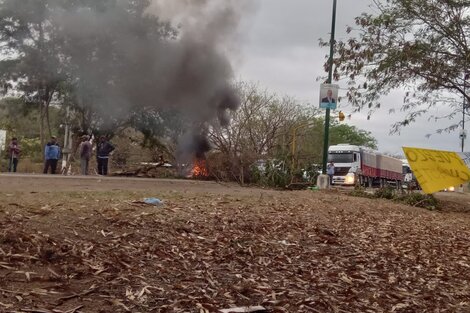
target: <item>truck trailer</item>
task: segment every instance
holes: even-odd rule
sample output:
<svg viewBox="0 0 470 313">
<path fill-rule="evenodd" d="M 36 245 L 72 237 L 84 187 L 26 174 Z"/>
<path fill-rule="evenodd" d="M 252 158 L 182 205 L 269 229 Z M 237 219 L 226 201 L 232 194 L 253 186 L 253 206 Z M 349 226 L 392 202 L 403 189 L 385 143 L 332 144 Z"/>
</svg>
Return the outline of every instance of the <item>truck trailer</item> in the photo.
<svg viewBox="0 0 470 313">
<path fill-rule="evenodd" d="M 328 161 L 334 163 L 335 167 L 335 173 L 333 176 L 333 185 L 358 185 L 371 187 L 375 186 L 379 186 L 383 187 L 387 185 L 391 185 L 401 187 L 403 177 L 402 160 L 382 154 L 359 146 L 347 144 L 334 145 L 329 147 L 328 156 Z"/>
</svg>

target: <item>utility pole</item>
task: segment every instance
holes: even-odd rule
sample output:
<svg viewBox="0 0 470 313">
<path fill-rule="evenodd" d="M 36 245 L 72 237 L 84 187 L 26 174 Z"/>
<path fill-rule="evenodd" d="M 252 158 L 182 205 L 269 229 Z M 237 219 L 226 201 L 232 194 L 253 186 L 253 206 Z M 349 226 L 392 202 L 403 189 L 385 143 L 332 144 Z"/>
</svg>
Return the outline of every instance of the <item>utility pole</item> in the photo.
<svg viewBox="0 0 470 313">
<path fill-rule="evenodd" d="M 464 145 L 466 137 L 465 128 L 465 120 L 467 105 L 466 88 L 467 80 L 470 76 L 470 74 L 468 73 L 464 73 L 463 90 L 464 94 L 463 98 L 462 117 L 462 131 L 460 136 L 461 138 L 461 151 L 464 152 Z"/>
<path fill-rule="evenodd" d="M 336 14 L 337 0 L 333 0 L 332 26 L 331 27 L 330 51 L 329 62 L 329 70 L 327 84 L 332 84 L 333 68 L 333 62 L 334 52 L 335 38 Z M 330 108 L 327 108 L 326 111 L 325 116 L 324 139 L 323 153 L 322 172 L 325 175 L 327 171 L 328 152 L 329 140 L 330 116 Z"/>
<path fill-rule="evenodd" d="M 64 145 L 62 153 L 63 154 L 62 165 L 61 173 L 64 175 L 70 175 L 71 169 L 70 160 L 71 162 L 72 152 L 72 148 L 73 144 L 72 133 L 70 125 L 70 117 L 71 119 L 70 107 L 71 106 L 67 105 L 66 110 L 65 132 L 64 139 Z"/>
</svg>

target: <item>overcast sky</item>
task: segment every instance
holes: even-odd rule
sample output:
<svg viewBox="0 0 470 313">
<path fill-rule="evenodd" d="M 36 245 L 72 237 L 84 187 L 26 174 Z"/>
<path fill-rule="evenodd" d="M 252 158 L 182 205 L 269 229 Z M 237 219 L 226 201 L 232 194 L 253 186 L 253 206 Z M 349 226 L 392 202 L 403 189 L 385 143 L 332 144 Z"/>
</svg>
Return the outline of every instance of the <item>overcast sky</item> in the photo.
<svg viewBox="0 0 470 313">
<path fill-rule="evenodd" d="M 319 38 L 328 39 L 331 26 L 332 0 L 256 0 L 258 4 L 257 10 L 247 23 L 244 30 L 245 35 L 240 62 L 235 66 L 237 78 L 255 82 L 281 95 L 287 94 L 311 105 L 318 105 L 319 82 L 315 81 L 317 77 L 324 75 L 323 66 L 328 49 L 319 47 L 318 42 Z M 400 107 L 403 97 L 402 92 L 398 91 L 385 98 L 383 102 L 385 106 L 369 120 L 362 114 L 355 113 L 347 123 L 369 131 L 378 139 L 380 152 L 401 153 L 401 146 L 408 146 L 460 151 L 460 143 L 457 132 L 439 135 L 435 134 L 427 139 L 426 134 L 435 133 L 437 129 L 447 127 L 451 122 L 429 122 L 425 118 L 406 128 L 398 135 L 389 135 L 391 125 L 402 117 L 399 112 L 395 114 L 389 114 L 389 109 Z M 371 0 L 338 0 L 337 17 L 337 39 L 346 38 L 345 30 L 347 25 L 352 25 L 355 17 L 368 10 Z M 351 113 L 345 98 L 339 107 L 347 114 Z M 433 113 L 440 113 L 437 108 Z"/>
</svg>

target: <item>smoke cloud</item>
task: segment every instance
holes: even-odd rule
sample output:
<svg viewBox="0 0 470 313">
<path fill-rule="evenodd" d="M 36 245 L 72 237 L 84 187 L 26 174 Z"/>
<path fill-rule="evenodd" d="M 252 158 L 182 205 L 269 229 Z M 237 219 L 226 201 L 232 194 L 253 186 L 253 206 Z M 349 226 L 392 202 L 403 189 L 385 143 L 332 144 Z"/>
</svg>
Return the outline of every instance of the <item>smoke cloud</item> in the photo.
<svg viewBox="0 0 470 313">
<path fill-rule="evenodd" d="M 242 16 L 249 16 L 249 12 L 254 8 L 253 1 L 239 0 L 225 0 L 222 2 L 219 0 L 153 0 L 146 13 L 157 15 L 162 21 L 167 21 L 179 26 L 183 38 L 187 38 L 207 44 L 220 50 L 231 51 L 238 51 L 237 47 L 240 41 L 239 25 Z"/>
<path fill-rule="evenodd" d="M 52 24 L 59 28 L 58 39 L 64 43 L 64 55 L 68 56 L 79 100 L 84 105 L 93 105 L 104 119 L 114 120 L 124 117 L 137 108 L 162 109 L 171 108 L 180 110 L 190 117 L 193 125 L 188 125 L 188 133 L 182 141 L 181 155 L 193 155 L 199 152 L 198 142 L 204 143 L 204 124 L 217 119 L 223 125 L 227 125 L 229 121 L 227 112 L 238 108 L 240 100 L 232 85 L 233 71 L 228 56 L 237 50 L 239 34 L 238 27 L 243 12 L 248 9 L 248 0 L 158 0 L 137 2 L 126 0 L 101 1 L 98 10 L 83 6 L 57 7 L 51 14 Z M 57 0 L 48 0 L 53 4 Z"/>
</svg>

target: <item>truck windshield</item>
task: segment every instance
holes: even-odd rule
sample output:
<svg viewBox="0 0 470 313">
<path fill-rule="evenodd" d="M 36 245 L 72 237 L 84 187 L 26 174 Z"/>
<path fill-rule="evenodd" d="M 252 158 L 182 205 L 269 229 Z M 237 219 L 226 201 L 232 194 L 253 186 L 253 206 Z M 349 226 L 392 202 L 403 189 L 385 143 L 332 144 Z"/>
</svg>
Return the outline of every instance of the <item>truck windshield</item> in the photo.
<svg viewBox="0 0 470 313">
<path fill-rule="evenodd" d="M 402 168 L 403 170 L 403 174 L 405 174 L 412 173 L 411 168 L 409 166 L 405 165 L 404 164 Z"/>
<path fill-rule="evenodd" d="M 330 162 L 339 163 L 350 163 L 354 162 L 354 157 L 353 153 L 329 153 L 328 157 L 328 161 Z"/>
</svg>

